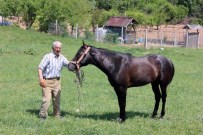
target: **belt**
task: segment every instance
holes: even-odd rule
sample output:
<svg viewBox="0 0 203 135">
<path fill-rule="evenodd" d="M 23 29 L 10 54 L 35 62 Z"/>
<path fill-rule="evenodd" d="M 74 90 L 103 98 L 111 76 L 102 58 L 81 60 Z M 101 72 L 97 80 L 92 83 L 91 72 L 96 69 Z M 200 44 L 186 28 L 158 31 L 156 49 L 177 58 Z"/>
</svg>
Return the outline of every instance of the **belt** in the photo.
<svg viewBox="0 0 203 135">
<path fill-rule="evenodd" d="M 52 80 L 57 79 L 55 80 L 60 80 L 60 77 L 54 77 L 50 78 L 42 77 L 46 80 Z"/>
</svg>

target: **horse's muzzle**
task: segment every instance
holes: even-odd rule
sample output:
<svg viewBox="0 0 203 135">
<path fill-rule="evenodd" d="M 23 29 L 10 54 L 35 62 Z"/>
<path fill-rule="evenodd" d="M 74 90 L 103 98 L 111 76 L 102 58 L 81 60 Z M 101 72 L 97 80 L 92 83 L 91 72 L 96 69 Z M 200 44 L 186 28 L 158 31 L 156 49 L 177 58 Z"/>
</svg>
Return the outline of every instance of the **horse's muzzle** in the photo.
<svg viewBox="0 0 203 135">
<path fill-rule="evenodd" d="M 68 70 L 71 71 L 75 71 L 76 69 L 76 65 L 72 63 L 69 63 L 68 66 Z"/>
</svg>

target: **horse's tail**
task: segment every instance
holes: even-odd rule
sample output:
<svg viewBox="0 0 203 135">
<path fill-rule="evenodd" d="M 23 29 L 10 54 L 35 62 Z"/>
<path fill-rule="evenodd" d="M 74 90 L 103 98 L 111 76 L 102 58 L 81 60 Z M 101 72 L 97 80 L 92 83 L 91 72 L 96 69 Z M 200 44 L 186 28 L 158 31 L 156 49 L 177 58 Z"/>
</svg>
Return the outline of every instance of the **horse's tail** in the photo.
<svg viewBox="0 0 203 135">
<path fill-rule="evenodd" d="M 171 77 L 171 81 L 169 83 L 171 82 L 174 76 L 175 72 L 175 68 L 173 62 L 170 60 L 169 60 L 171 64 L 172 72 Z"/>
<path fill-rule="evenodd" d="M 167 85 L 170 84 L 174 76 L 175 70 L 175 68 L 173 62 L 169 59 L 165 57 L 160 55 L 158 58 L 161 64 L 161 70 L 165 73 L 160 76 L 164 77 L 160 80 L 164 80 L 164 81 Z"/>
</svg>

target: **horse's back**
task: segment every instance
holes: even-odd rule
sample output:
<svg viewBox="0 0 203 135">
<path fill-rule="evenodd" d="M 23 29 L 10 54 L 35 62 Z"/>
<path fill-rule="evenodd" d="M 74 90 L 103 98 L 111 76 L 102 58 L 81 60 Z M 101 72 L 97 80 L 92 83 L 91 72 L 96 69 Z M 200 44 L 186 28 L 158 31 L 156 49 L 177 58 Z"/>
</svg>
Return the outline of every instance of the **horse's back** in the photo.
<svg viewBox="0 0 203 135">
<path fill-rule="evenodd" d="M 174 67 L 172 62 L 167 58 L 165 56 L 152 54 L 153 55 L 149 55 L 141 57 L 135 57 L 132 62 L 131 67 L 132 67 L 129 73 L 129 76 L 131 76 L 132 86 L 141 86 L 150 83 L 157 82 L 162 83 L 166 85 L 168 85 L 171 81 L 173 77 L 174 73 Z"/>
<path fill-rule="evenodd" d="M 174 66 L 171 60 L 167 58 L 166 57 L 161 55 L 157 55 L 157 59 L 155 60 L 157 60 L 157 64 L 159 68 L 159 76 L 160 82 L 166 85 L 167 85 L 172 81 L 174 74 L 175 71 Z"/>
</svg>

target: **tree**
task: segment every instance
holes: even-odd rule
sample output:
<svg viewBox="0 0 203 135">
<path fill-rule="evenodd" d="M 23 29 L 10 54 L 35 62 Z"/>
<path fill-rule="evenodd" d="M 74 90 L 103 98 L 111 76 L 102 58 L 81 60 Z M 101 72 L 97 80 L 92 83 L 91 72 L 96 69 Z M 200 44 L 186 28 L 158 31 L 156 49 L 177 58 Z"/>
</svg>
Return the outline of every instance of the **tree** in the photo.
<svg viewBox="0 0 203 135">
<path fill-rule="evenodd" d="M 102 27 L 108 19 L 112 16 L 117 16 L 119 14 L 117 10 L 113 10 L 113 9 L 109 11 L 98 9 L 96 9 L 92 14 L 92 19 L 91 17 L 92 21 L 92 25 L 93 31 L 94 33 L 96 26 Z"/>
<path fill-rule="evenodd" d="M 1 14 L 6 17 L 11 16 L 17 16 L 17 17 L 21 16 L 26 25 L 26 28 L 30 28 L 35 20 L 36 16 L 36 13 L 38 5 L 36 4 L 38 4 L 38 0 L 14 0 L 16 1 L 10 0 L 2 0 L 1 3 Z"/>
<path fill-rule="evenodd" d="M 202 15 L 203 17 L 203 0 L 197 0 L 196 3 L 193 8 L 194 12 L 192 12 L 192 15 L 195 17 L 199 17 L 200 19 Z M 202 19 L 203 19 L 203 18 L 202 17 Z"/>
<path fill-rule="evenodd" d="M 146 25 L 147 23 L 147 15 L 140 11 L 130 10 L 128 11 L 126 11 L 126 16 L 134 18 L 137 22 L 138 21 L 139 24 L 142 25 Z"/>
<path fill-rule="evenodd" d="M 101 12 L 102 14 L 103 10 L 97 9 L 93 11 L 92 12 L 91 21 L 91 25 L 93 29 L 93 31 L 94 33 L 97 26 L 100 22 L 99 22 L 102 15 Z M 101 26 L 101 25 L 100 24 L 100 26 Z"/>
<path fill-rule="evenodd" d="M 156 8 L 158 9 L 154 12 L 153 12 L 152 16 L 153 14 L 153 19 L 156 26 L 157 26 L 157 30 L 158 30 L 160 25 L 163 24 L 165 24 L 167 17 L 167 16 L 164 11 L 164 7 L 159 7 L 161 8 Z"/>
<path fill-rule="evenodd" d="M 65 6 L 63 7 L 65 8 L 64 11 L 66 14 L 66 19 L 70 24 L 72 27 L 72 31 L 70 32 L 73 32 L 74 27 L 77 23 L 80 26 L 85 27 L 91 24 L 91 17 L 89 13 L 91 12 L 92 8 L 90 1 L 86 0 L 80 0 L 74 1 L 76 0 L 69 0 L 67 3 L 66 0 L 64 0 L 64 4 L 66 2 Z"/>
<path fill-rule="evenodd" d="M 30 29 L 36 18 L 37 14 L 36 12 L 37 12 L 39 6 L 38 4 L 39 0 L 21 0 L 20 2 L 20 6 L 19 10 L 21 17 L 22 15 L 23 21 L 24 21 L 26 25 L 26 29 Z"/>
<path fill-rule="evenodd" d="M 179 0 L 167 0 L 168 2 L 174 5 L 177 5 Z"/>
<path fill-rule="evenodd" d="M 181 5 L 183 5 L 188 8 L 188 16 L 193 16 L 194 11 L 195 13 L 195 8 L 200 2 L 201 4 L 200 0 L 178 0 L 178 4 Z"/>
<path fill-rule="evenodd" d="M 113 16 L 118 16 L 119 14 L 117 10 L 113 10 L 113 9 L 109 11 L 103 10 L 103 12 L 102 12 L 100 17 L 98 23 L 99 26 L 103 26 L 108 19 Z"/>
<path fill-rule="evenodd" d="M 170 21 L 170 23 L 178 23 L 184 19 L 187 15 L 188 14 L 188 10 L 185 6 L 181 5 L 176 6 L 173 8 L 175 8 L 175 12 L 173 20 Z"/>
<path fill-rule="evenodd" d="M 135 18 L 141 24 L 145 24 L 154 25 L 158 26 L 165 23 L 176 23 L 181 21 L 187 15 L 195 19 L 194 21 L 203 24 L 203 0 L 76 0 L 27 0 L 0 0 L 0 15 L 5 17 L 12 16 L 18 16 L 22 17 L 27 29 L 31 28 L 34 22 L 38 22 L 39 30 L 47 32 L 49 24 L 58 20 L 58 22 L 66 24 L 70 24 L 72 27 L 72 33 L 76 23 L 83 28 L 87 28 L 92 27 L 94 32 L 97 25 L 102 27 L 106 21 L 112 16 L 121 16 L 126 15 Z"/>
<path fill-rule="evenodd" d="M 97 5 L 98 9 L 103 9 L 108 11 L 112 9 L 112 4 L 113 6 L 112 1 L 113 0 L 97 0 Z"/>
<path fill-rule="evenodd" d="M 60 22 L 61 22 L 65 21 L 66 17 L 66 12 L 64 12 L 64 6 L 65 8 L 64 4 L 65 5 L 63 1 L 61 0 L 42 0 L 39 4 L 40 6 L 38 7 L 40 7 L 38 11 L 37 10 L 38 19 L 40 23 L 40 29 L 38 30 L 46 32 L 48 31 L 48 28 L 49 24 L 50 24 L 56 21 L 57 19 L 59 23 Z"/>
<path fill-rule="evenodd" d="M 10 0 L 0 0 L 0 4 L 1 2 L 0 7 L 0 15 L 4 16 L 2 17 L 15 16 L 19 16 L 20 10 L 20 0 L 14 0 L 16 1 Z"/>
</svg>

